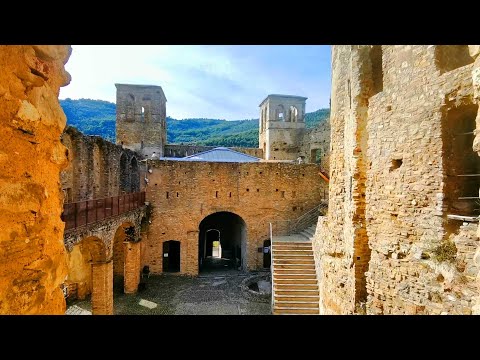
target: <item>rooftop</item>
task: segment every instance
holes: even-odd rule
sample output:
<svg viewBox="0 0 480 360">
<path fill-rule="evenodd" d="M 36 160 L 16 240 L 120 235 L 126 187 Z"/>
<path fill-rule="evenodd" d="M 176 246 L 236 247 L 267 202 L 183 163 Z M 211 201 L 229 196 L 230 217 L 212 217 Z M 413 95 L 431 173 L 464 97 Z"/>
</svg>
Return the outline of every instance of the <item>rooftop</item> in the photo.
<svg viewBox="0 0 480 360">
<path fill-rule="evenodd" d="M 195 154 L 182 158 L 163 157 L 159 160 L 189 161 L 194 161 L 217 162 L 234 162 L 238 163 L 249 162 L 257 162 L 262 159 L 235 151 L 225 147 L 217 147 L 217 148 L 209 150 Z"/>
<path fill-rule="evenodd" d="M 263 106 L 261 105 L 271 97 L 284 98 L 293 98 L 297 99 L 306 100 L 309 98 L 305 97 L 293 95 L 290 95 L 276 94 L 269 94 L 260 104 L 259 106 Z"/>
</svg>

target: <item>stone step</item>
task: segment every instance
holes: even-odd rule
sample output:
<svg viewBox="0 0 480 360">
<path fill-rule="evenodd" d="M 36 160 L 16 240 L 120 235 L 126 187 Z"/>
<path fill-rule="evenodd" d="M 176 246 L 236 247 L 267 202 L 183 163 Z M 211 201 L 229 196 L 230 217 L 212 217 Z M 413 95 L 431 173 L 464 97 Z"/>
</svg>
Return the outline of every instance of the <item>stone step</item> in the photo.
<svg viewBox="0 0 480 360">
<path fill-rule="evenodd" d="M 311 241 L 307 240 L 305 240 L 301 237 L 295 236 L 294 238 L 295 240 L 294 241 L 282 240 L 278 240 L 274 238 L 272 244 L 275 245 L 297 245 L 301 246 L 301 245 L 305 246 L 307 245 L 311 245 Z M 289 237 L 284 237 L 287 238 Z"/>
<path fill-rule="evenodd" d="M 304 230 L 300 232 L 300 234 L 310 239 L 315 235 L 307 230 Z"/>
<path fill-rule="evenodd" d="M 277 301 L 276 299 L 274 308 L 278 309 L 283 308 L 314 308 L 318 309 L 319 308 L 319 304 L 318 302 L 308 301 Z"/>
<path fill-rule="evenodd" d="M 315 269 L 304 269 L 300 268 L 286 269 L 279 269 L 275 268 L 274 271 L 274 276 L 278 274 L 279 275 L 294 275 L 298 274 L 307 275 L 316 275 L 316 273 Z"/>
<path fill-rule="evenodd" d="M 298 279 L 302 280 L 305 279 L 311 279 L 316 280 L 316 274 L 275 274 L 274 272 L 274 280 L 291 279 L 295 280 Z"/>
<path fill-rule="evenodd" d="M 279 259 L 287 257 L 302 258 L 313 258 L 313 251 L 311 254 L 293 253 L 282 253 L 274 252 L 273 255 L 274 258 L 279 258 Z"/>
<path fill-rule="evenodd" d="M 275 278 L 274 279 L 274 284 L 277 285 L 289 284 L 296 285 L 317 285 L 317 281 L 316 278 L 311 279 L 305 278 L 288 279 L 279 278 L 281 279 Z"/>
<path fill-rule="evenodd" d="M 315 302 L 319 303 L 319 296 L 317 295 L 302 295 L 304 296 L 298 295 L 276 295 L 275 293 L 274 299 L 275 297 L 275 302 L 278 301 L 298 301 Z"/>
<path fill-rule="evenodd" d="M 313 252 L 313 249 L 311 245 L 284 245 L 286 246 L 280 245 L 273 245 L 272 249 L 274 253 L 280 250 L 312 250 Z"/>
<path fill-rule="evenodd" d="M 273 260 L 274 269 L 277 265 L 286 265 L 284 264 L 298 265 L 302 264 L 307 265 L 312 265 L 314 269 L 315 263 L 313 257 L 312 258 L 308 258 L 300 259 L 302 258 L 290 259 L 288 258 L 284 259 L 278 258 Z"/>
<path fill-rule="evenodd" d="M 285 283 L 281 284 L 274 284 L 274 291 L 276 294 L 278 289 L 278 291 L 293 290 L 314 290 L 318 291 L 318 285 L 316 284 L 300 284 Z"/>
<path fill-rule="evenodd" d="M 293 296 L 319 296 L 319 290 L 317 289 L 278 289 L 274 291 L 275 296 L 286 296 L 284 295 Z"/>
<path fill-rule="evenodd" d="M 290 270 L 288 269 L 295 270 L 315 270 L 315 266 L 314 261 L 313 263 L 309 263 L 305 264 L 306 263 L 301 264 L 289 263 L 281 263 L 283 264 L 278 263 L 274 263 L 274 272 L 278 270 Z"/>
<path fill-rule="evenodd" d="M 316 309 L 304 308 L 290 308 L 288 309 L 274 309 L 273 314 L 278 315 L 318 315 L 320 310 Z"/>
<path fill-rule="evenodd" d="M 274 255 L 292 254 L 295 255 L 312 255 L 313 257 L 313 250 L 311 249 L 274 249 Z"/>
<path fill-rule="evenodd" d="M 303 231 L 307 233 L 311 236 L 314 236 L 316 229 L 312 227 L 310 227 L 303 230 Z"/>
</svg>

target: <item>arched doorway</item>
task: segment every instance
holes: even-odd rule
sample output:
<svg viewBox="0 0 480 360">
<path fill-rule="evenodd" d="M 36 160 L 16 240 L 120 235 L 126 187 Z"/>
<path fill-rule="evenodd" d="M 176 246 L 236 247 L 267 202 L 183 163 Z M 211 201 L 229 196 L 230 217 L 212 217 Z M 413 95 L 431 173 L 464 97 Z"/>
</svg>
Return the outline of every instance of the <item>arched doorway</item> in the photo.
<svg viewBox="0 0 480 360">
<path fill-rule="evenodd" d="M 230 270 L 246 270 L 247 244 L 247 234 L 245 221 L 239 216 L 233 213 L 227 212 L 218 212 L 208 216 L 202 220 L 199 226 L 199 272 L 210 272 Z M 215 251 L 216 244 L 218 241 L 218 250 Z"/>
<path fill-rule="evenodd" d="M 180 272 L 180 242 L 173 240 L 163 242 L 163 272 Z"/>
</svg>

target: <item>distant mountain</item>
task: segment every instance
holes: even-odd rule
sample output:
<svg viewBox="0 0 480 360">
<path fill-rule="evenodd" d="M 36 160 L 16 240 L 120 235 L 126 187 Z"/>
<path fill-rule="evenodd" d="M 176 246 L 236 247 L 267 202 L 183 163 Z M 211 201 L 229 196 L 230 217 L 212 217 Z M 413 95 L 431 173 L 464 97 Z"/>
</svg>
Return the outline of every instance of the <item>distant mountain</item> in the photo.
<svg viewBox="0 0 480 360">
<path fill-rule="evenodd" d="M 184 144 L 235 147 L 258 147 L 258 119 L 228 121 L 219 119 L 194 118 L 179 120 L 167 116 L 167 143 L 172 144 Z M 59 100 L 67 118 L 67 124 L 75 127 L 80 131 L 88 135 L 98 135 L 114 143 L 115 140 L 116 104 L 101 100 L 83 99 L 75 100 L 69 99 Z M 314 112 L 305 114 L 306 128 L 312 128 L 329 117 L 329 109 L 320 109 Z"/>
</svg>

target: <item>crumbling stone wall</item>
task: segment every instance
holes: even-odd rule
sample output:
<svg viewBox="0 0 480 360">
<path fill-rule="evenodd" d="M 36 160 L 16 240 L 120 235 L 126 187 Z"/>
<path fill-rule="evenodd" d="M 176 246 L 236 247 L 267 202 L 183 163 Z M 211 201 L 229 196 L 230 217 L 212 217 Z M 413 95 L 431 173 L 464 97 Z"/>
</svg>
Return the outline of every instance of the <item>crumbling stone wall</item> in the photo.
<svg viewBox="0 0 480 360">
<path fill-rule="evenodd" d="M 455 188 L 470 190 L 458 172 L 475 169 L 470 164 L 466 167 L 461 164 L 467 156 L 451 161 L 455 148 L 451 145 L 463 130 L 460 124 L 476 116 L 478 108 L 472 86 L 472 70 L 475 74 L 474 54 L 468 46 L 334 46 L 332 53 L 332 84 L 330 184 L 328 219 L 322 218 L 317 225 L 317 237 L 314 242 L 321 289 L 321 313 L 414 314 L 470 314 L 478 295 L 473 274 L 478 273 L 478 264 L 473 261 L 479 238 L 473 234 L 474 225 L 447 218 L 448 214 L 477 216 L 472 206 L 461 206 Z M 461 141 L 462 146 L 468 143 L 471 151 L 473 136 L 461 133 L 471 139 Z M 457 122 L 449 121 L 453 113 Z"/>
<path fill-rule="evenodd" d="M 146 197 L 153 207 L 153 216 L 144 239 L 145 243 L 142 266 L 147 264 L 153 273 L 161 273 L 163 268 L 163 242 L 171 240 L 180 241 L 180 273 L 194 275 L 198 273 L 199 226 L 202 220 L 211 214 L 224 211 L 233 213 L 241 217 L 246 224 L 247 240 L 247 268 L 251 270 L 261 268 L 263 264 L 263 254 L 258 252 L 258 248 L 263 246 L 263 241 L 269 239 L 269 222 L 273 220 L 284 220 L 295 219 L 319 204 L 323 197 L 326 184 L 319 174 L 319 166 L 314 164 L 266 163 L 228 163 L 169 161 L 149 161 L 152 171 L 148 176 L 149 180 Z"/>
<path fill-rule="evenodd" d="M 140 179 L 144 177 L 144 171 L 135 152 L 112 143 L 98 136 L 89 136 L 83 134 L 73 127 L 68 126 L 61 136 L 61 140 L 68 150 L 67 155 L 70 161 L 68 166 L 61 174 L 62 189 L 65 195 L 65 202 L 74 202 L 116 196 L 123 193 L 139 191 L 142 184 Z M 138 171 L 133 171 L 134 163 Z"/>
<path fill-rule="evenodd" d="M 330 152 L 330 120 L 324 120 L 317 127 L 310 129 L 305 129 L 300 144 L 299 154 L 297 155 L 303 157 L 304 161 L 311 163 L 320 163 L 323 170 L 327 173 L 329 164 L 327 160 Z"/>
<path fill-rule="evenodd" d="M 60 172 L 67 164 L 64 146 L 58 141 L 66 123 L 66 118 L 58 102 L 59 87 L 69 84 L 70 76 L 63 68 L 71 53 L 71 46 L 23 45 L 0 46 L 0 154 L 0 248 L 0 314 L 62 314 L 65 310 L 65 301 L 60 286 L 67 273 L 63 240 L 63 223 L 60 218 L 62 210 L 62 196 L 59 179 Z"/>
<path fill-rule="evenodd" d="M 212 146 L 183 145 L 169 144 L 164 147 L 164 157 L 170 157 L 179 158 L 189 156 L 198 153 L 210 150 L 217 148 L 218 147 Z M 232 147 L 228 148 L 254 157 L 263 158 L 263 150 L 258 148 Z"/>
<path fill-rule="evenodd" d="M 150 156 L 154 151 L 158 156 L 163 156 L 163 150 L 166 143 L 166 98 L 161 86 L 120 84 L 115 84 L 117 89 L 116 98 L 116 143 L 130 149 L 138 152 L 144 156 Z"/>
</svg>

